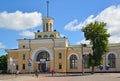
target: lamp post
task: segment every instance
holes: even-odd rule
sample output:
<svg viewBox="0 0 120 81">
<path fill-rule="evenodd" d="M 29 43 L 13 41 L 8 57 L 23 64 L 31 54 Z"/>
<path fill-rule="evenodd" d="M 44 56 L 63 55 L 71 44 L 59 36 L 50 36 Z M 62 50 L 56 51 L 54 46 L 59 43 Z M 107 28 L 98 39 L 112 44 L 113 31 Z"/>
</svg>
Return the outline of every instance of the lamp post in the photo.
<svg viewBox="0 0 120 81">
<path fill-rule="evenodd" d="M 81 48 L 82 58 L 82 75 L 84 75 L 84 60 L 83 51 L 83 47 L 84 47 L 88 46 L 85 44 L 81 44 Z"/>
</svg>

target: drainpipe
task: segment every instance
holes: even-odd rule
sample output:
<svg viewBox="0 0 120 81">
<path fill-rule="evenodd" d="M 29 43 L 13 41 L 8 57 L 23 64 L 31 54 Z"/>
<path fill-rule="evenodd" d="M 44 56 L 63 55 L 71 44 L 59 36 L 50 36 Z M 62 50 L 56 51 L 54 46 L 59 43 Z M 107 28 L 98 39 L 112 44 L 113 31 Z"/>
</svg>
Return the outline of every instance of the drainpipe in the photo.
<svg viewBox="0 0 120 81">
<path fill-rule="evenodd" d="M 54 38 L 51 38 L 53 42 L 53 47 L 52 48 L 54 57 L 53 55 L 53 57 L 54 61 L 53 59 L 54 62 L 52 70 L 54 69 L 55 71 L 55 48 L 54 50 L 55 46 L 55 42 Z"/>
<path fill-rule="evenodd" d="M 29 50 L 30 48 L 29 53 L 29 58 L 28 60 L 30 63 L 31 59 L 30 55 L 31 51 L 31 40 L 29 38 Z M 32 66 L 28 66 L 29 68 L 29 74 L 30 72 L 30 67 Z"/>
<path fill-rule="evenodd" d="M 70 47 L 67 47 L 66 52 L 66 72 L 67 74 L 68 66 L 67 68 L 67 64 L 68 58 L 67 60 L 68 48 Z"/>
</svg>

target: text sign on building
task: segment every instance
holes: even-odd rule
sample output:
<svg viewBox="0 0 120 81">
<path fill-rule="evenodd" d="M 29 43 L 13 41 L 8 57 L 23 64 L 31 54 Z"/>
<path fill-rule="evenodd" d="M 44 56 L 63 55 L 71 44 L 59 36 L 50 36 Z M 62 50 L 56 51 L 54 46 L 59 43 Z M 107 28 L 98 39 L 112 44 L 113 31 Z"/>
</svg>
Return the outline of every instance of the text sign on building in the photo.
<svg viewBox="0 0 120 81">
<path fill-rule="evenodd" d="M 40 63 L 45 63 L 46 61 L 46 59 L 40 59 Z"/>
</svg>

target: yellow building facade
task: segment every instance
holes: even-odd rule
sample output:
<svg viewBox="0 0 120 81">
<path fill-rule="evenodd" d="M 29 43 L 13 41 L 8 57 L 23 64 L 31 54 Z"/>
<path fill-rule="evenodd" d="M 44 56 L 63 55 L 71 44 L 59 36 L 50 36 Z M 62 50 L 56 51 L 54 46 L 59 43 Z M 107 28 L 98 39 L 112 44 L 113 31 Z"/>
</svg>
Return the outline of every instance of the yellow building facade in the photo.
<svg viewBox="0 0 120 81">
<path fill-rule="evenodd" d="M 16 71 L 19 70 L 21 74 L 22 73 L 35 72 L 33 71 L 37 70 L 40 72 L 49 72 L 52 70 L 54 70 L 56 72 L 65 72 L 63 73 L 70 72 L 82 72 L 84 69 L 84 72 L 90 72 L 91 70 L 92 69 L 88 67 L 88 58 L 89 58 L 88 54 L 93 52 L 90 45 L 88 45 L 85 47 L 84 47 L 81 45 L 70 45 L 69 40 L 65 37 L 60 37 L 60 33 L 53 29 L 54 21 L 54 19 L 49 17 L 45 17 L 47 18 L 43 18 L 43 30 L 42 32 L 38 30 L 37 32 L 34 32 L 35 36 L 34 39 L 18 39 L 18 48 L 16 49 L 7 49 L 8 55 L 8 69 L 11 73 Z M 110 44 L 109 47 L 109 52 L 106 53 L 103 57 L 103 69 L 102 71 L 106 71 L 105 66 L 108 65 L 109 65 L 109 72 L 119 72 L 120 70 L 120 44 Z M 99 68 L 100 67 L 95 67 L 95 71 L 98 72 L 100 71 Z"/>
</svg>

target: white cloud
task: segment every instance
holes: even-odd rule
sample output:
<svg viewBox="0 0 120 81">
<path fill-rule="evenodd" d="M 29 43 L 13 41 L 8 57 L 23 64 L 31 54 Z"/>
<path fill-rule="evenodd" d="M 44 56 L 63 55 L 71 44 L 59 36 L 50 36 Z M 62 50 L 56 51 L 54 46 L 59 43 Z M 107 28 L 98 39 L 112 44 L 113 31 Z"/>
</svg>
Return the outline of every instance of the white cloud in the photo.
<svg viewBox="0 0 120 81">
<path fill-rule="evenodd" d="M 34 37 L 34 32 L 32 32 L 27 30 L 22 32 L 18 35 L 29 37 Z"/>
<path fill-rule="evenodd" d="M 93 16 L 95 15 L 91 15 L 83 22 L 79 22 L 79 24 L 77 20 L 76 19 L 75 21 L 77 21 L 77 24 L 74 24 L 75 22 L 74 23 L 74 19 L 72 24 L 71 22 L 66 25 L 65 28 L 67 30 L 73 31 L 74 28 L 74 32 L 75 31 L 82 28 L 84 26 L 90 23 L 91 22 L 96 21 L 94 20 L 101 21 L 107 23 L 106 29 L 107 28 L 109 34 L 110 32 L 111 36 L 109 39 L 109 43 L 120 43 L 120 39 L 119 41 L 120 37 L 120 31 L 119 33 L 120 29 L 120 5 L 117 6 L 111 6 L 105 9 L 99 14 L 95 17 Z"/>
<path fill-rule="evenodd" d="M 24 30 L 37 27 L 38 26 L 42 23 L 41 19 L 42 21 L 41 13 L 36 12 L 26 13 L 28 12 L 24 13 L 20 11 L 17 11 L 13 13 L 9 13 L 5 11 L 1 13 L 0 14 L 0 28 L 3 28 L 15 30 Z"/>
<path fill-rule="evenodd" d="M 92 15 L 90 16 L 83 22 L 81 22 L 79 23 L 77 19 L 75 19 L 67 24 L 68 25 L 65 25 L 64 29 L 67 30 L 72 31 L 76 31 L 81 29 L 82 27 L 91 22 L 96 19 L 93 19 L 94 16 Z"/>
<path fill-rule="evenodd" d="M 77 45 L 82 44 L 90 44 L 90 42 L 91 41 L 87 40 L 84 39 L 76 43 Z"/>
<path fill-rule="evenodd" d="M 98 19 L 100 21 L 106 22 L 107 23 L 107 27 L 106 27 L 108 31 L 109 34 L 110 32 L 111 36 L 109 39 L 109 43 L 120 43 L 120 31 L 119 33 L 120 29 L 120 5 L 116 6 L 112 6 L 104 10 L 104 11 L 100 13 L 101 14 L 97 16 L 96 19 Z"/>
<path fill-rule="evenodd" d="M 96 20 L 105 22 L 106 24 L 107 22 L 107 28 L 109 33 L 111 33 L 113 35 L 119 34 L 120 35 L 119 31 L 120 29 L 120 6 L 112 6 L 107 8 L 99 14 L 96 18 Z"/>
<path fill-rule="evenodd" d="M 80 28 L 81 24 L 79 24 L 77 19 L 76 19 L 67 24 L 64 28 L 65 30 L 76 31 L 78 29 L 82 29 Z"/>
<path fill-rule="evenodd" d="M 111 36 L 109 39 L 109 43 L 120 43 L 120 37 L 116 36 Z"/>
<path fill-rule="evenodd" d="M 0 41 L 0 48 L 5 48 L 5 44 L 4 46 Z"/>
</svg>

